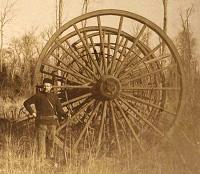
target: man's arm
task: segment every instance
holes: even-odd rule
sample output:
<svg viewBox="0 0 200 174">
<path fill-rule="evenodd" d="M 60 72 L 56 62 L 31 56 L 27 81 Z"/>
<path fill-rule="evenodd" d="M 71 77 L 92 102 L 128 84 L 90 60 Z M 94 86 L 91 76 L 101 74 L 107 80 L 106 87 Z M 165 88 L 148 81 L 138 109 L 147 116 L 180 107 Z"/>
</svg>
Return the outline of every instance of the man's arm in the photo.
<svg viewBox="0 0 200 174">
<path fill-rule="evenodd" d="M 67 117 L 67 113 L 63 110 L 61 103 L 58 97 L 57 96 L 56 106 L 56 110 L 58 114 L 58 116 L 61 116 L 65 118 Z"/>
<path fill-rule="evenodd" d="M 24 100 L 24 104 L 23 102 L 24 106 L 29 113 L 31 115 L 36 116 L 36 114 L 32 108 L 31 105 L 34 104 L 35 104 L 35 100 L 36 96 L 35 95 L 29 98 L 25 101 Z"/>
</svg>

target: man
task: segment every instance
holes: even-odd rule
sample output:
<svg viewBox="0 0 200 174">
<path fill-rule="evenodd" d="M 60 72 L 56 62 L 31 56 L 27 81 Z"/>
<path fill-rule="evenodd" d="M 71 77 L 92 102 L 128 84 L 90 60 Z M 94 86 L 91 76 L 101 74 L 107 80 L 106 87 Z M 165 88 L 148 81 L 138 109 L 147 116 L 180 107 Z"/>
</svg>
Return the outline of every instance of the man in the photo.
<svg viewBox="0 0 200 174">
<path fill-rule="evenodd" d="M 24 105 L 27 110 L 32 116 L 36 117 L 37 142 L 38 144 L 38 154 L 41 160 L 42 159 L 49 158 L 53 158 L 54 156 L 54 143 L 56 131 L 56 127 L 58 122 L 58 119 L 57 114 L 59 117 L 61 116 L 65 117 L 66 115 L 62 107 L 58 97 L 56 94 L 51 92 L 52 86 L 53 84 L 51 79 L 45 78 L 43 81 L 43 91 L 36 94 L 31 97 L 24 102 Z M 35 105 L 35 108 L 36 112 L 32 109 L 31 105 Z"/>
</svg>

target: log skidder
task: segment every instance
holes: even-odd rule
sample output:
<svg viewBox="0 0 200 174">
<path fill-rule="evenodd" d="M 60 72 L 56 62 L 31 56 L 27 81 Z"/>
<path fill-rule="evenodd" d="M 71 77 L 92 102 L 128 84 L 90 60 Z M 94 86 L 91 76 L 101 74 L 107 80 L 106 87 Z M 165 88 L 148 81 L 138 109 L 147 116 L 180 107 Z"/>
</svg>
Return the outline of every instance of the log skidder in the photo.
<svg viewBox="0 0 200 174">
<path fill-rule="evenodd" d="M 63 108 L 70 111 L 71 115 L 70 119 L 66 120 L 58 127 L 56 143 L 67 151 L 80 151 L 118 153 L 130 151 L 128 149 L 146 151 L 160 141 L 174 123 L 180 110 L 183 96 L 184 83 L 182 69 L 179 55 L 174 45 L 167 35 L 156 25 L 147 19 L 136 14 L 120 10 L 109 9 L 91 12 L 78 17 L 66 23 L 58 30 L 57 30 L 46 44 L 41 53 L 36 68 L 35 76 L 37 84 L 45 77 L 51 77 L 54 81 L 54 88 L 61 98 Z M 165 51 L 162 51 L 162 45 L 165 45 Z"/>
</svg>

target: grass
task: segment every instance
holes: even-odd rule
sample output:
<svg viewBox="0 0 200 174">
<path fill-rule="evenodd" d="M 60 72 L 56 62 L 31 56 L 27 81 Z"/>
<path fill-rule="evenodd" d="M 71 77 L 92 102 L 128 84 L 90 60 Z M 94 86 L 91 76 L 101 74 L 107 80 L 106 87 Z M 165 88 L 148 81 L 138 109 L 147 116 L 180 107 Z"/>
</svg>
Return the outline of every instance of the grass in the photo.
<svg viewBox="0 0 200 174">
<path fill-rule="evenodd" d="M 180 144 L 176 142 L 174 143 L 173 137 L 170 137 L 169 141 L 164 142 L 159 146 L 155 147 L 148 152 L 144 153 L 137 151 L 132 155 L 121 156 L 110 158 L 112 157 L 105 156 L 97 158 L 92 155 L 86 160 L 83 160 L 78 156 L 71 158 L 65 163 L 61 158 L 56 160 L 56 165 L 49 161 L 38 161 L 36 157 L 36 147 L 33 139 L 25 139 L 25 137 L 21 137 L 17 139 L 11 135 L 5 135 L 5 142 L 4 147 L 1 148 L 0 165 L 0 173 L 3 174 L 190 174 L 190 173 L 194 174 L 199 172 L 199 161 L 191 159 L 184 159 L 188 157 L 180 153 L 183 151 L 179 151 Z M 192 168 L 191 163 L 191 162 L 198 167 L 194 169 Z M 189 153 L 192 149 L 182 149 Z M 188 154 L 188 156 L 192 156 Z M 190 160 L 190 162 L 186 161 Z"/>
<path fill-rule="evenodd" d="M 26 151 L 23 150 L 24 146 L 19 142 L 19 139 L 17 142 L 10 137 L 6 137 L 7 142 L 4 147 L 1 151 L 0 164 L 0 173 L 3 174 L 16 174 L 21 173 L 19 174 L 35 173 L 40 174 L 47 173 L 51 174 L 52 173 L 62 173 L 79 174 L 102 173 L 103 174 L 118 173 L 116 169 L 121 167 L 118 165 L 114 165 L 118 162 L 117 161 L 112 159 L 107 158 L 97 159 L 90 157 L 87 161 L 83 161 L 81 160 L 77 157 L 73 159 L 69 160 L 67 164 L 63 164 L 63 161 L 57 161 L 57 166 L 51 165 L 54 163 L 49 163 L 49 161 L 44 161 L 42 162 L 37 160 L 36 155 L 35 145 L 30 142 L 29 143 L 31 144 L 27 144 L 25 145 L 31 147 Z M 122 166 L 120 172 L 121 174 L 122 170 L 124 170 Z"/>
<path fill-rule="evenodd" d="M 79 155 L 72 158 L 69 158 L 67 162 L 63 161 L 62 152 L 58 152 L 55 166 L 53 162 L 47 161 L 38 161 L 36 157 L 36 147 L 34 139 L 32 135 L 26 133 L 30 132 L 24 129 L 24 134 L 17 137 L 9 133 L 0 136 L 0 148 L 0 174 L 196 174 L 200 173 L 200 123 L 199 114 L 200 110 L 197 92 L 193 107 L 186 107 L 177 124 L 173 129 L 171 134 L 158 146 L 156 146 L 147 152 L 143 153 L 134 149 L 134 153 L 129 149 L 127 154 L 114 157 L 104 156 L 98 158 L 91 154 L 87 160 L 83 160 Z M 8 118 L 17 117 L 16 113 L 18 112 L 23 102 L 23 98 L 18 98 L 16 103 L 9 100 L 6 101 L 0 98 L 4 103 L 1 107 L 1 113 L 7 113 Z"/>
<path fill-rule="evenodd" d="M 7 96 L 4 100 L 1 96 L 0 99 L 0 104 L 1 102 L 0 109 L 0 118 L 6 118 L 10 120 L 14 120 L 19 118 L 20 117 L 19 115 L 19 111 L 22 107 L 23 106 L 24 98 L 22 97 L 16 97 L 15 100 L 12 99 L 8 97 Z"/>
</svg>

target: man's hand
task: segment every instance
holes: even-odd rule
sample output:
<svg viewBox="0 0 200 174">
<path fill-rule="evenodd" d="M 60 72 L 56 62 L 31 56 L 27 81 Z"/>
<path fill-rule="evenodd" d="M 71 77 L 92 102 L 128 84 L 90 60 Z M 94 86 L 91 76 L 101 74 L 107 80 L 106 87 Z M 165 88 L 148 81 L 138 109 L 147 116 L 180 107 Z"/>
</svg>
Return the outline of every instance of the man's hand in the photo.
<svg viewBox="0 0 200 174">
<path fill-rule="evenodd" d="M 71 113 L 72 112 L 68 111 L 66 112 L 65 113 L 65 117 L 64 115 L 65 119 L 71 118 Z"/>
<path fill-rule="evenodd" d="M 31 117 L 36 117 L 36 113 L 32 113 Z"/>
</svg>

